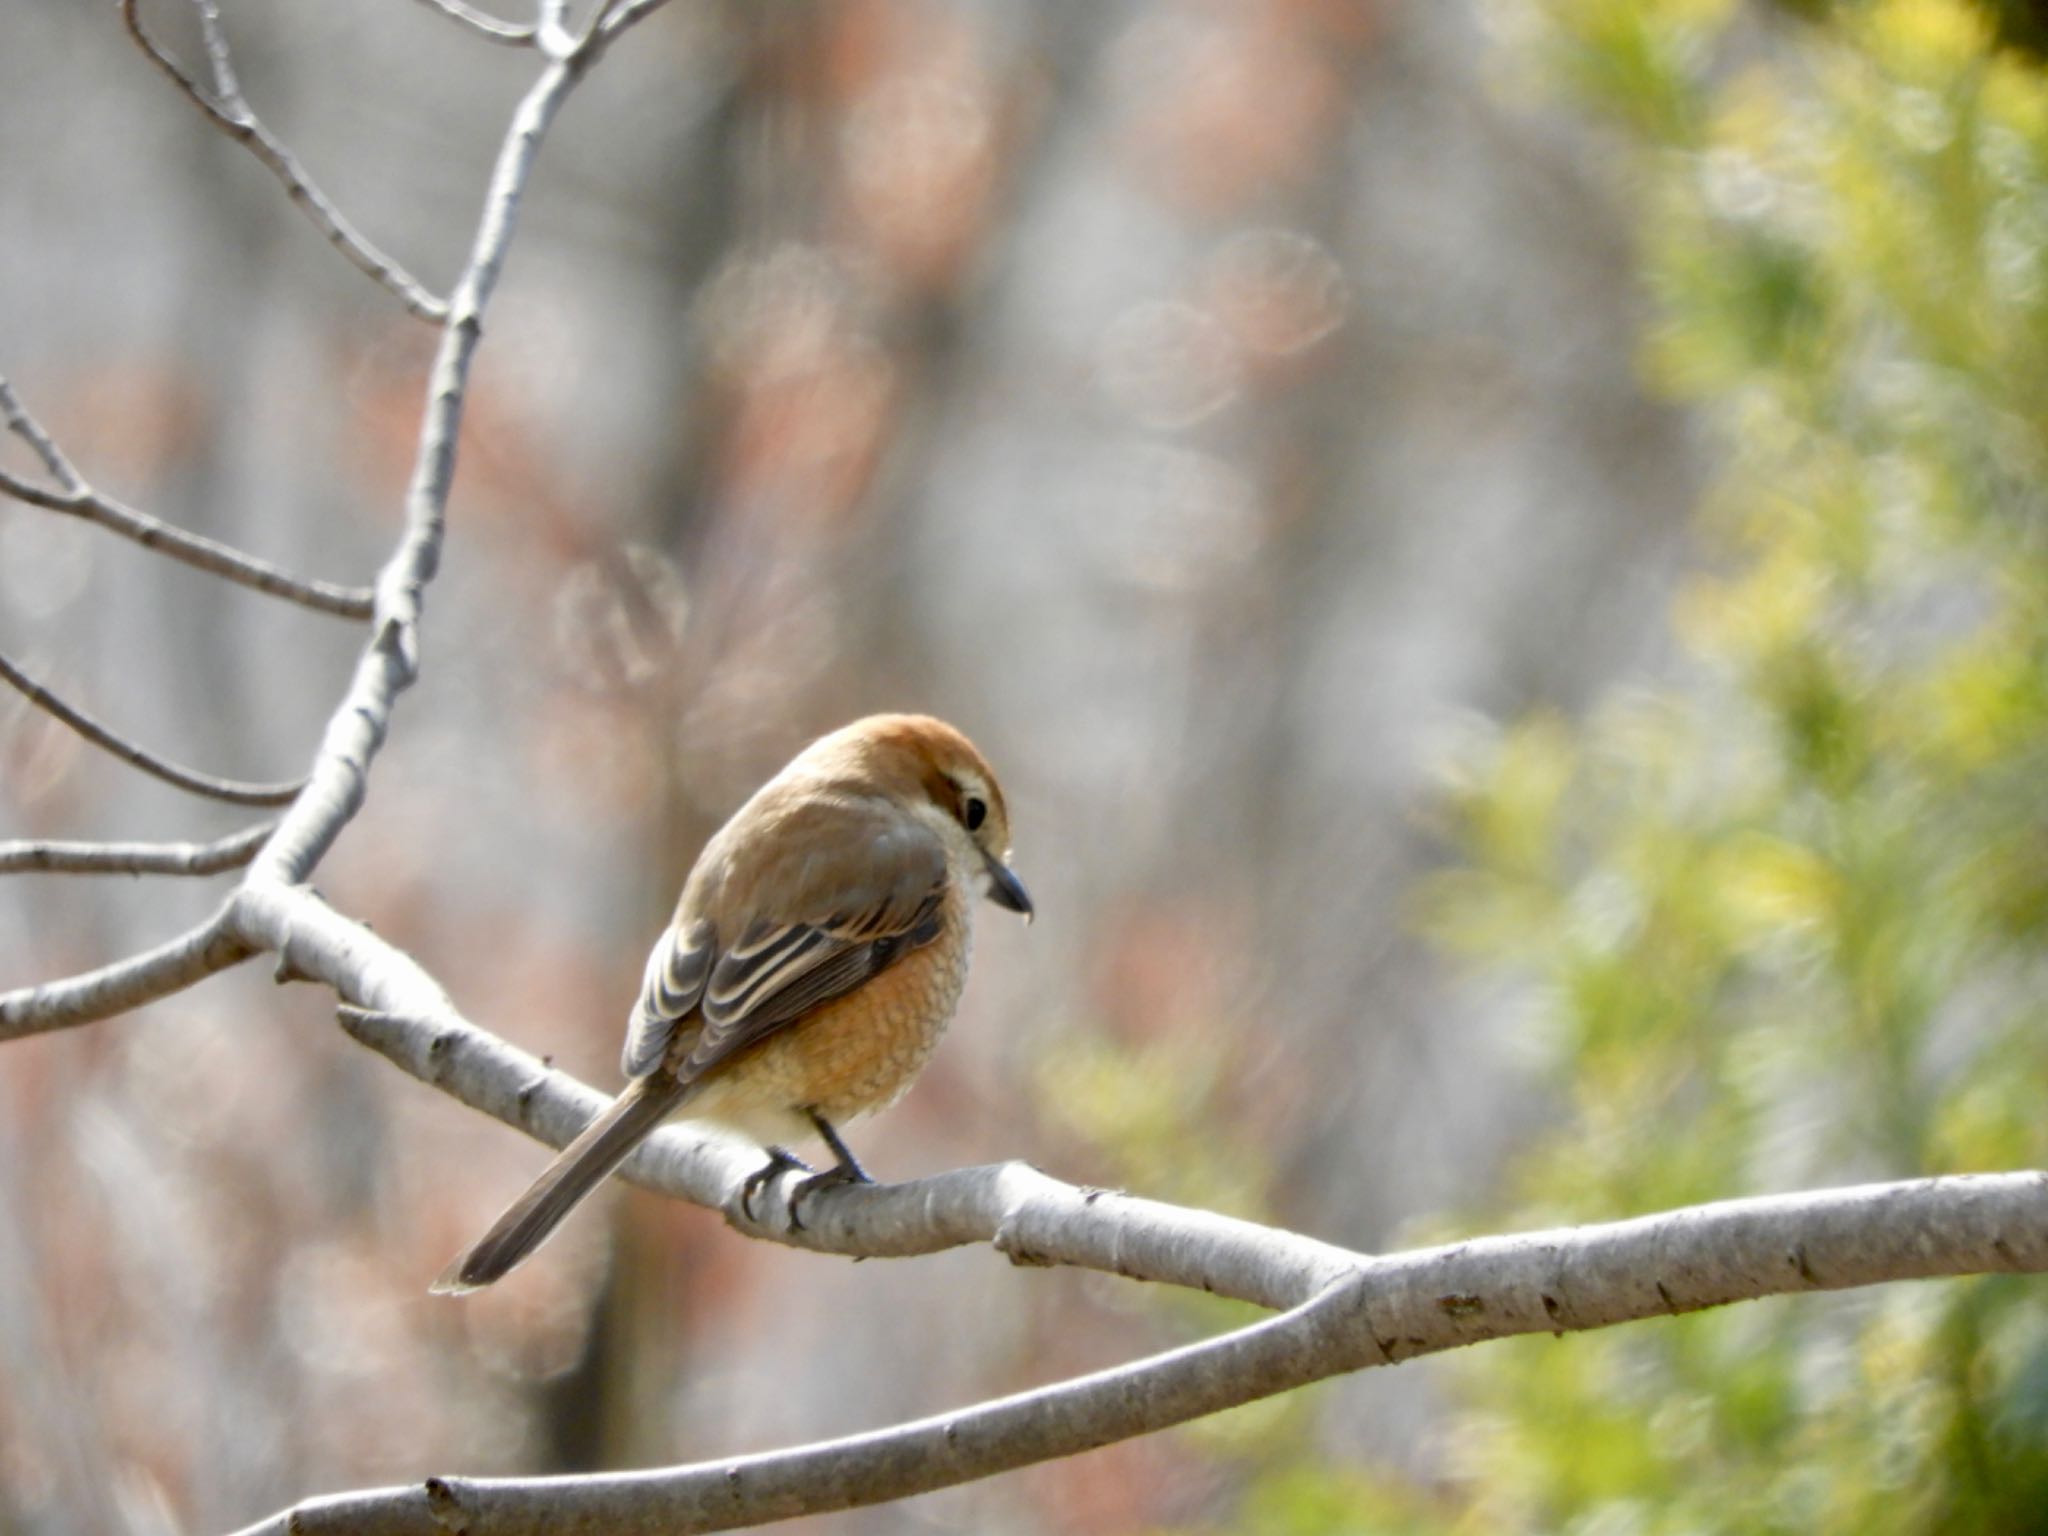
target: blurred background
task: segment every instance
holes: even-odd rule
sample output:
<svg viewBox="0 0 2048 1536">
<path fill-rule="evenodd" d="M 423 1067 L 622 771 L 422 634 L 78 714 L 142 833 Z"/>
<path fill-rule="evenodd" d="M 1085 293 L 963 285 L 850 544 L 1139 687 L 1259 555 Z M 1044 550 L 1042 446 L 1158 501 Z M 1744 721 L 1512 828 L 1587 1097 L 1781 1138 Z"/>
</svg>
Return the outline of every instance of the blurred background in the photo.
<svg viewBox="0 0 2048 1536">
<path fill-rule="evenodd" d="M 1020 1156 L 1063 1176 L 1268 1219 L 1361 1249 L 1855 1179 L 2043 1164 L 2048 916 L 2048 99 L 2035 6 L 1948 0 L 1185 0 L 672 1 L 578 91 L 545 149 L 480 357 L 419 685 L 320 888 L 420 959 L 473 1019 L 607 1088 L 641 962 L 703 837 L 808 738 L 872 708 L 929 709 L 970 732 L 1004 776 L 1037 926 L 986 913 L 962 1016 L 912 1096 L 851 1139 L 882 1178 Z M 868 1428 L 1038 1384 L 1228 1327 L 1241 1308 L 970 1252 L 858 1266 L 739 1240 L 712 1214 L 613 1189 L 510 1283 L 458 1304 L 424 1286 L 545 1157 L 350 1044 L 322 995 L 248 966 L 137 1015 L 0 1049 L 0 1532 L 217 1532 L 311 1493 L 445 1472 L 511 1474 L 690 1461 Z M 2001 1279 L 1792 1302 L 1403 1365 L 1055 1466 L 794 1528 L 836 1532 L 2048 1531 L 2048 1306 L 2039 1283 Z M 433 336 L 322 244 L 262 171 L 147 68 L 107 5 L 6 0 L 0 27 L 0 368 L 100 488 L 314 576 L 365 581 L 394 538 Z M 181 761 L 259 779 L 300 772 L 360 643 L 351 626 L 215 583 L 84 526 L 0 504 L 0 644 L 69 698 Z M 436 288 L 460 261 L 506 113 L 534 66 L 418 6 L 225 3 L 245 92 L 353 219 Z M 211 836 L 237 818 L 136 777 L 12 697 L 0 699 L 0 837 Z M 76 971 L 164 938 L 212 907 L 209 883 L 18 876 L 0 885 L 0 988 Z M 143 11 L 189 48 L 181 6 Z"/>
</svg>

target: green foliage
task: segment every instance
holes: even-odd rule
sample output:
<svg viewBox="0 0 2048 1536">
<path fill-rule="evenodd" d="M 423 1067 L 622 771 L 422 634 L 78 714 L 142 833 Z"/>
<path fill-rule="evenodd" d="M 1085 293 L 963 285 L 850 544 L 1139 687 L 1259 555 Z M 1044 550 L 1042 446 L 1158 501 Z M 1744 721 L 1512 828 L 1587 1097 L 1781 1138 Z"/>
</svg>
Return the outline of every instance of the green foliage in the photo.
<svg viewBox="0 0 2048 1536">
<path fill-rule="evenodd" d="M 1607 1219 L 1734 1195 L 1907 1175 L 2048 1165 L 2048 425 L 2048 81 L 1998 8 L 1937 0 L 1802 5 L 1807 21 L 1712 0 L 1532 0 L 1545 73 L 1621 137 L 1654 314 L 1645 370 L 1722 426 L 1728 467 L 1700 516 L 1709 569 L 1680 595 L 1672 618 L 1686 658 L 1675 681 L 1616 694 L 1580 723 L 1542 714 L 1503 731 L 1462 766 L 1448 801 L 1460 862 L 1422 894 L 1423 921 L 1453 950 L 1533 977 L 1544 1001 L 1536 1028 L 1566 1115 L 1518 1164 L 1489 1228 Z M 2048 1295 L 2038 1281 L 1987 1280 L 1778 1301 L 1558 1341 L 1524 1340 L 1460 1356 L 1444 1483 L 1424 1491 L 1352 1469 L 1286 1461 L 1253 1489 L 1259 1528 L 1305 1532 L 2048 1532 Z"/>
<path fill-rule="evenodd" d="M 1731 466 L 1702 514 L 1715 566 L 1681 595 L 1673 620 L 1690 660 L 1678 684 L 1611 700 L 1581 726 L 1541 717 L 1509 729 L 1466 766 L 1451 799 L 1463 864 L 1426 893 L 1425 918 L 1445 941 L 1483 962 L 1520 964 L 1544 987 L 1544 1040 L 1569 1117 L 1516 1168 L 1514 1224 L 1607 1218 L 1736 1194 L 1888 1176 L 2048 1165 L 2048 567 L 2043 560 L 2048 414 L 2048 86 L 2032 58 L 2000 50 L 1982 12 L 1955 0 L 1838 5 L 1818 29 L 1781 23 L 1762 46 L 1713 46 L 1739 19 L 1724 6 L 1540 0 L 1548 49 L 1568 87 L 1627 137 L 1658 324 L 1645 349 L 1650 375 L 1724 424 Z M 1696 1532 L 2048 1531 L 2048 1300 L 2037 1281 L 1892 1288 L 1822 1303 L 1776 1302 L 1565 1341 L 1526 1341 L 1461 1361 L 1460 1505 L 1433 1530 Z"/>
</svg>

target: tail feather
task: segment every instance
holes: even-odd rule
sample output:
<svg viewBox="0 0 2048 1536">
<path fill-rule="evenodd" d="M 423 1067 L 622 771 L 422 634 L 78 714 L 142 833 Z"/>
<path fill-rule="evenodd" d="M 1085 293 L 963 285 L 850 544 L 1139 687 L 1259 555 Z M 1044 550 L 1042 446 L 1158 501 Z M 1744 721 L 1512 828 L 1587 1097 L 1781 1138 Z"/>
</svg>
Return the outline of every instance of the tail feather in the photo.
<svg viewBox="0 0 2048 1536">
<path fill-rule="evenodd" d="M 463 1294 L 496 1282 L 539 1247 L 576 1205 L 596 1188 L 680 1102 L 686 1090 L 667 1073 L 657 1073 L 634 1082 L 558 1155 L 532 1186 L 512 1203 L 485 1235 L 452 1262 L 429 1288 L 435 1294 Z"/>
</svg>

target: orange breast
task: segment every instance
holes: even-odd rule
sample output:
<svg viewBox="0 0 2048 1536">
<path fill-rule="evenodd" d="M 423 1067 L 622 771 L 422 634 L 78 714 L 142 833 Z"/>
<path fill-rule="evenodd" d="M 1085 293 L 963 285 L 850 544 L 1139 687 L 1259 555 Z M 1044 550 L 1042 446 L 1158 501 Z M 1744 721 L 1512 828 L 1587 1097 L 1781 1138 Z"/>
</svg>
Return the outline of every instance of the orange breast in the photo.
<svg viewBox="0 0 2048 1536">
<path fill-rule="evenodd" d="M 941 934 L 844 997 L 832 1001 L 781 1030 L 705 1078 L 683 1113 L 757 1126 L 772 1140 L 774 1119 L 811 1106 L 834 1123 L 886 1107 L 905 1091 L 929 1058 L 957 1006 L 967 972 L 971 948 L 971 913 L 962 881 L 950 883 L 941 912 Z"/>
</svg>

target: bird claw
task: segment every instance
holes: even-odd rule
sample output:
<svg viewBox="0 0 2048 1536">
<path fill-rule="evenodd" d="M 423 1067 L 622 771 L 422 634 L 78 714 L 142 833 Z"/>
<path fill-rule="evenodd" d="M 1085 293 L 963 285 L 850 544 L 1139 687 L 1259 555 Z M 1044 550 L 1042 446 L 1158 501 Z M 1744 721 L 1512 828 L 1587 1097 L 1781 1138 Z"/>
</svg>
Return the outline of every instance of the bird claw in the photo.
<svg viewBox="0 0 2048 1536">
<path fill-rule="evenodd" d="M 806 1230 L 799 1211 L 800 1203 L 817 1189 L 853 1184 L 871 1184 L 875 1182 L 857 1163 L 848 1159 L 822 1171 L 811 1174 L 797 1183 L 790 1192 L 788 1204 L 790 1218 L 793 1230 Z"/>
<path fill-rule="evenodd" d="M 767 1161 L 744 1180 L 740 1188 L 739 1206 L 748 1221 L 756 1221 L 753 1207 L 754 1199 L 767 1184 L 786 1171 L 799 1170 L 810 1172 L 810 1165 L 783 1147 L 778 1145 L 767 1148 Z M 808 1187 L 819 1175 L 815 1175 L 798 1186 L 798 1192 Z M 790 1201 L 793 1221 L 797 1193 L 793 1193 Z"/>
</svg>

